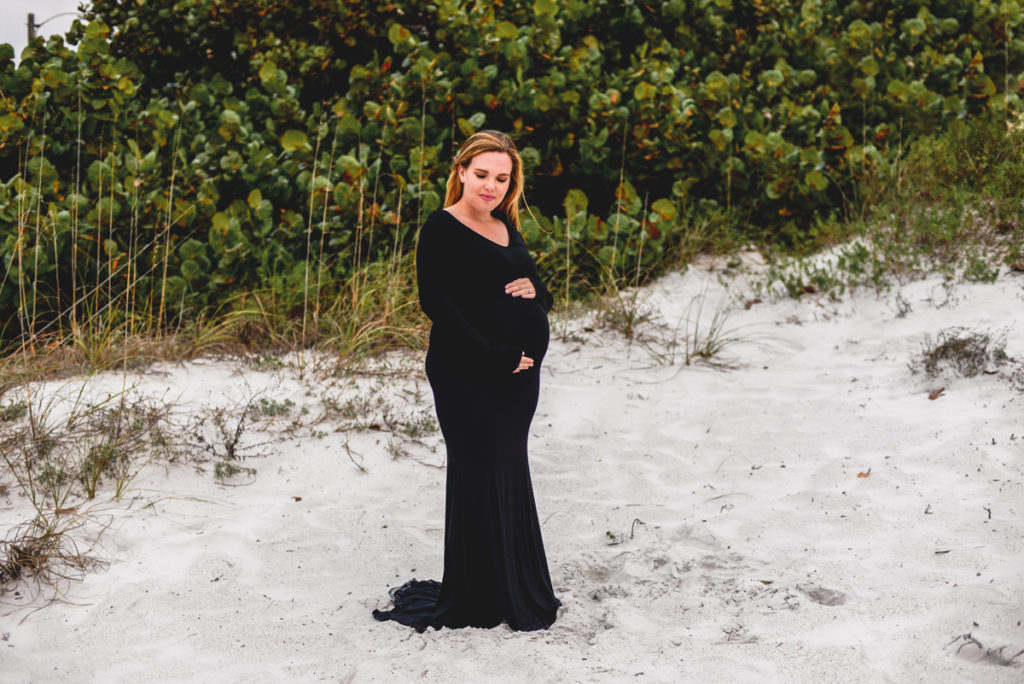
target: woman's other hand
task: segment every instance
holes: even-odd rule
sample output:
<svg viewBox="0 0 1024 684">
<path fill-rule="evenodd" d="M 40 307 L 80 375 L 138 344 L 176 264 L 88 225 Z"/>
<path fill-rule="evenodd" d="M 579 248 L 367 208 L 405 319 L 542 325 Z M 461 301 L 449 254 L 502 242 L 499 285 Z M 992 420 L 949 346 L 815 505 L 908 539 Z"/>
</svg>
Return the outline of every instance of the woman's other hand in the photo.
<svg viewBox="0 0 1024 684">
<path fill-rule="evenodd" d="M 515 297 L 520 297 L 532 299 L 536 297 L 536 291 L 534 285 L 529 279 L 524 277 L 515 280 L 509 283 L 505 287 L 505 293 Z"/>
<path fill-rule="evenodd" d="M 526 370 L 534 366 L 534 360 L 531 358 L 526 356 L 524 351 L 519 364 L 519 366 L 512 373 L 517 373 L 523 370 Z"/>
</svg>

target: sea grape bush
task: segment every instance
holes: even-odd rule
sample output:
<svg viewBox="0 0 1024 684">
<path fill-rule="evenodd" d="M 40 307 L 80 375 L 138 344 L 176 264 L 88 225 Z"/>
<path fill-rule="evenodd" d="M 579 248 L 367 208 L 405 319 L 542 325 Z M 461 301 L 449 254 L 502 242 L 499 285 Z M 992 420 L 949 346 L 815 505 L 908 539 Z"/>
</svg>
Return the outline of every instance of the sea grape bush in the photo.
<svg viewBox="0 0 1024 684">
<path fill-rule="evenodd" d="M 33 41 L 16 66 L 9 45 L 0 47 L 0 337 L 13 337 L 19 314 L 54 320 L 77 313 L 89 292 L 130 293 L 168 324 L 222 303 L 236 293 L 270 288 L 299 308 L 311 272 L 328 284 L 345 278 L 357 265 L 410 249 L 420 220 L 440 205 L 452 150 L 471 132 L 490 127 L 510 132 L 522 151 L 529 176 L 524 234 L 548 277 L 595 283 L 603 274 L 652 269 L 676 248 L 690 225 L 724 221 L 757 239 L 794 240 L 851 205 L 858 184 L 899 159 L 910 140 L 984 116 L 1007 117 L 1019 112 L 1024 43 L 1017 35 L 1024 16 L 1019 2 L 983 0 L 807 1 L 765 0 L 507 0 L 503 2 L 324 0 L 288 4 L 264 0 L 181 0 L 172 4 L 93 0 L 87 17 L 65 37 Z"/>
</svg>

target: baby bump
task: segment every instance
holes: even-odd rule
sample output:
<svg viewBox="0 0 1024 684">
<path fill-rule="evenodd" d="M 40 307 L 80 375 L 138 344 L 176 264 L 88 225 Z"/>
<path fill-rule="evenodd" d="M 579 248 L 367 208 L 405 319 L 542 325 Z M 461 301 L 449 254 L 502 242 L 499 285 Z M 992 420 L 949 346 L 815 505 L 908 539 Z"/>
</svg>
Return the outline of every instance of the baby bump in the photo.
<svg viewBox="0 0 1024 684">
<path fill-rule="evenodd" d="M 503 295 L 490 303 L 488 314 L 489 326 L 495 342 L 521 347 L 525 353 L 536 361 L 540 361 L 546 352 L 549 340 L 549 326 L 546 312 L 536 300 Z"/>
</svg>

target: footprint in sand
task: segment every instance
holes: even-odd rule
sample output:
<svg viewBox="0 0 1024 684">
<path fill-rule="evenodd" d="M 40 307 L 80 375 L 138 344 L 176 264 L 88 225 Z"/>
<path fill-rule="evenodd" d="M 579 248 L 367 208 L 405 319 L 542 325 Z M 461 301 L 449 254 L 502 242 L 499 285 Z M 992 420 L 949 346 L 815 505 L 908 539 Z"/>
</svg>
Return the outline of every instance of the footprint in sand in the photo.
<svg viewBox="0 0 1024 684">
<path fill-rule="evenodd" d="M 797 588 L 815 602 L 825 606 L 834 606 L 844 604 L 848 598 L 845 593 L 815 584 L 806 584 L 802 585 L 798 585 Z"/>
</svg>

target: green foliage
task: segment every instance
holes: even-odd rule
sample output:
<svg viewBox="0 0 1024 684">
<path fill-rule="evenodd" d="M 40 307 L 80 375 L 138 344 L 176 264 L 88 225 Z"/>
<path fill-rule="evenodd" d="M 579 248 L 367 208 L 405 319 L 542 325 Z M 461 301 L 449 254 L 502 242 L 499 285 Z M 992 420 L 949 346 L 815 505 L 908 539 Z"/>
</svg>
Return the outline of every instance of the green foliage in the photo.
<svg viewBox="0 0 1024 684">
<path fill-rule="evenodd" d="M 286 399 L 282 402 L 264 397 L 259 397 L 255 403 L 250 405 L 250 409 L 256 417 L 277 417 L 289 415 L 294 408 L 294 402 L 290 399 Z"/>
<path fill-rule="evenodd" d="M 0 408 L 0 422 L 10 422 L 18 420 L 25 416 L 28 411 L 28 405 L 24 402 L 16 402 L 12 401 Z"/>
<path fill-rule="evenodd" d="M 896 282 L 930 273 L 941 273 L 947 281 L 994 282 L 1003 266 L 1019 263 L 1024 239 L 1024 206 L 1020 201 L 1019 189 L 1024 182 L 1024 127 L 983 120 L 969 122 L 952 132 L 919 138 L 904 156 L 882 166 L 857 188 L 867 199 L 863 216 L 834 230 L 852 232 L 856 237 L 830 251 L 805 258 L 777 257 L 756 290 L 797 296 L 821 292 L 837 298 L 850 287 L 867 286 L 881 290 Z M 827 236 L 832 229 L 822 225 L 816 229 Z"/>
<path fill-rule="evenodd" d="M 522 229 L 546 277 L 594 285 L 606 271 L 633 278 L 677 257 L 697 230 L 726 225 L 753 239 L 798 245 L 834 217 L 855 213 L 865 201 L 859 189 L 902 158 L 908 142 L 932 130 L 960 130 L 973 119 L 1019 112 L 1018 74 L 1024 71 L 1024 42 L 1015 36 L 1024 16 L 1017 2 L 869 2 L 747 0 L 634 2 L 630 0 L 509 0 L 503 3 L 368 1 L 282 3 L 265 0 L 184 0 L 171 4 L 95 0 L 66 38 L 35 39 L 16 66 L 9 47 L 0 48 L 0 339 L 44 332 L 92 313 L 150 320 L 163 327 L 190 320 L 241 293 L 271 290 L 285 313 L 306 315 L 311 283 L 341 282 L 366 263 L 409 251 L 424 215 L 441 204 L 450 155 L 464 137 L 484 127 L 509 131 L 523 152 L 531 207 Z"/>
</svg>

